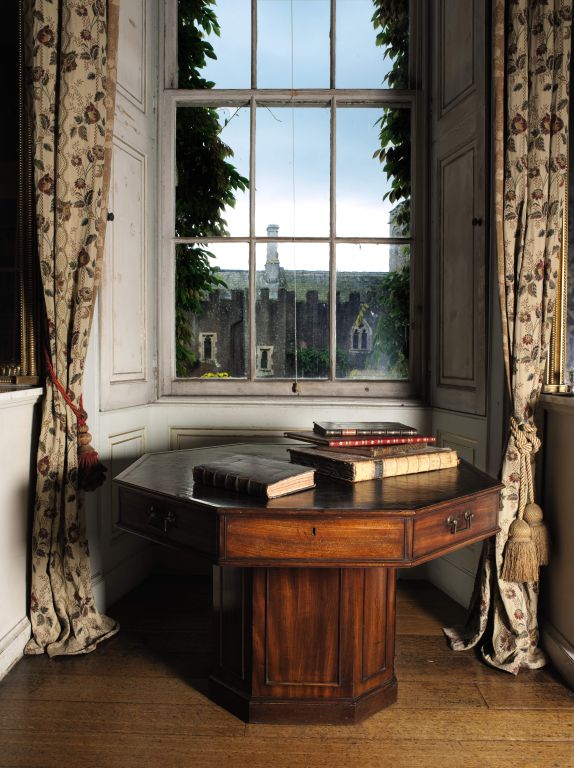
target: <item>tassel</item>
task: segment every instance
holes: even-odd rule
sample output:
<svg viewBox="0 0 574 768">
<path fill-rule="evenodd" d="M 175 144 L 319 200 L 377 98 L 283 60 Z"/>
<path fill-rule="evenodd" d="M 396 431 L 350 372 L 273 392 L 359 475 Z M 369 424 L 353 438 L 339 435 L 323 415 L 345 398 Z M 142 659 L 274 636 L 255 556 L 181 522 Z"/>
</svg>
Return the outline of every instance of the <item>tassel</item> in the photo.
<svg viewBox="0 0 574 768">
<path fill-rule="evenodd" d="M 531 529 L 532 539 L 536 549 L 538 563 L 540 566 L 547 565 L 549 561 L 549 557 L 550 547 L 548 530 L 543 521 L 543 513 L 541 507 L 537 504 L 533 502 L 526 505 L 524 512 L 524 519 L 529 525 Z"/>
<path fill-rule="evenodd" d="M 77 419 L 78 467 L 78 486 L 81 490 L 88 491 L 95 490 L 105 482 L 107 469 L 99 460 L 98 452 L 91 445 L 92 438 L 87 425 L 87 413 L 83 407 L 83 399 L 80 394 L 79 407 L 73 401 L 73 396 L 67 392 L 57 377 L 51 362 L 50 354 L 45 347 L 44 354 L 47 368 L 54 386 L 60 394 Z"/>
<path fill-rule="evenodd" d="M 90 433 L 86 422 L 83 418 L 82 421 L 78 421 L 78 487 L 85 491 L 91 491 L 95 490 L 105 482 L 107 469 L 99 460 L 99 456 L 96 450 L 92 447 L 91 443 L 92 437 Z"/>
<path fill-rule="evenodd" d="M 530 527 L 526 521 L 521 518 L 516 518 L 509 528 L 509 536 L 506 546 L 504 557 L 504 563 L 501 574 L 503 580 L 511 582 L 532 582 L 538 580 L 538 559 Z"/>
</svg>

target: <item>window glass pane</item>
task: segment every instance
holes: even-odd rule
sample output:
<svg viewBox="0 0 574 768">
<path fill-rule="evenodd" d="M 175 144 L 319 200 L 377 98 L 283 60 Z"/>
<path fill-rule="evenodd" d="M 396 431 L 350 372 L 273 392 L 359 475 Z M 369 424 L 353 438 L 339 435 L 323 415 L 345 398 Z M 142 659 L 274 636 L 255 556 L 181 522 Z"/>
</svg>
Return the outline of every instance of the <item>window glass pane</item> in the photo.
<svg viewBox="0 0 574 768">
<path fill-rule="evenodd" d="M 408 245 L 339 244 L 336 251 L 337 265 L 337 279 L 336 331 L 337 345 L 337 377 L 356 379 L 408 379 L 409 300 L 410 284 L 410 254 Z"/>
<path fill-rule="evenodd" d="M 256 374 L 258 378 L 287 378 L 318 379 L 329 378 L 329 244 L 281 243 L 258 244 L 256 251 Z M 273 236 L 276 229 L 271 225 L 269 235 Z"/>
<path fill-rule="evenodd" d="M 257 108 L 256 188 L 256 235 L 265 236 L 268 223 L 276 223 L 280 229 L 280 236 L 312 237 L 329 235 L 330 143 L 330 112 L 328 108 L 261 108 Z"/>
<path fill-rule="evenodd" d="M 249 164 L 249 108 L 234 108 L 180 107 L 177 111 L 176 142 L 176 211 L 175 232 L 178 237 L 230 236 L 244 236 L 249 234 L 249 199 L 248 186 Z"/>
<path fill-rule="evenodd" d="M 176 247 L 176 373 L 179 378 L 241 378 L 247 375 L 248 335 L 248 288 L 249 252 L 247 244 L 201 244 L 187 245 L 181 244 Z"/>
<path fill-rule="evenodd" d="M 218 87 L 219 88 L 249 88 L 251 84 L 251 0 L 178 0 L 178 84 L 181 89 Z"/>
<path fill-rule="evenodd" d="M 330 0 L 258 0 L 257 6 L 258 44 L 257 84 L 259 88 L 329 88 L 330 81 Z"/>
<path fill-rule="evenodd" d="M 336 88 L 408 88 L 408 43 L 409 21 L 409 0 L 337 0 L 336 61 Z"/>
<path fill-rule="evenodd" d="M 410 234 L 410 109 L 339 108 L 337 112 L 337 235 L 341 237 L 401 237 Z"/>
</svg>

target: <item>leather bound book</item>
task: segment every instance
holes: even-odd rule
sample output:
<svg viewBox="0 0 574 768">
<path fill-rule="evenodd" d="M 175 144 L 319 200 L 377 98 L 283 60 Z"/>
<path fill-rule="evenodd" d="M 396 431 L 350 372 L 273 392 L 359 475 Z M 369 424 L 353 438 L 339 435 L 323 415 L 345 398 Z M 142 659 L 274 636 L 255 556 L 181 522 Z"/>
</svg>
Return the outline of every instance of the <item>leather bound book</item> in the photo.
<svg viewBox="0 0 574 768">
<path fill-rule="evenodd" d="M 397 437 L 402 436 L 417 436 L 417 430 L 412 427 L 396 422 L 322 422 L 320 423 L 314 422 L 313 432 L 323 436 L 335 437 L 350 436 L 393 436 Z"/>
<path fill-rule="evenodd" d="M 284 433 L 285 437 L 312 443 L 326 447 L 353 447 L 387 445 L 422 444 L 434 443 L 437 438 L 430 436 L 344 436 L 339 437 L 329 436 L 322 436 L 310 431 L 293 432 L 289 431 Z"/>
<path fill-rule="evenodd" d="M 365 446 L 355 447 L 350 446 L 344 447 L 323 448 L 323 450 L 328 450 L 335 453 L 346 452 L 357 457 L 370 458 L 382 458 L 386 456 L 393 456 L 404 455 L 408 453 L 419 453 L 429 447 L 434 448 L 435 446 L 424 443 L 415 443 L 411 444 Z"/>
<path fill-rule="evenodd" d="M 228 490 L 259 496 L 270 499 L 314 487 L 315 482 L 314 471 L 279 460 L 256 456 L 238 454 L 220 460 L 197 465 L 193 468 L 193 481 L 205 485 L 224 488 Z"/>
<path fill-rule="evenodd" d="M 418 452 L 410 452 L 401 456 L 392 456 L 375 459 L 371 459 L 349 454 L 323 450 L 319 448 L 289 448 L 292 462 L 313 467 L 321 474 L 349 482 L 355 482 L 416 473 L 456 467 L 459 461 L 456 451 L 449 448 L 430 447 Z"/>
</svg>

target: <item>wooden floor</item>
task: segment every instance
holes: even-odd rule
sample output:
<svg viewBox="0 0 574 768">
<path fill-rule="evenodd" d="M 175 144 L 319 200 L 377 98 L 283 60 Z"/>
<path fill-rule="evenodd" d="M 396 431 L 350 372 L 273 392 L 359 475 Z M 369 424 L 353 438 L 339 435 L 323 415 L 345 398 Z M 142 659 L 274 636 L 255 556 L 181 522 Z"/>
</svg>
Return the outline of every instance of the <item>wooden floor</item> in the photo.
<svg viewBox="0 0 574 768">
<path fill-rule="evenodd" d="M 49 661 L 46 657 L 24 658 L 0 684 L 0 766 L 38 768 L 232 768 L 404 768 L 463 768 L 569 768 L 574 766 L 574 697 L 550 671 L 521 672 L 517 679 L 482 665 L 473 652 L 453 653 L 447 648 L 440 626 L 462 620 L 461 608 L 424 582 L 400 582 L 398 601 L 397 674 L 399 682 L 398 703 L 355 727 L 246 725 L 209 701 L 204 694 L 209 663 L 210 607 L 209 583 L 204 578 L 183 582 L 159 577 L 144 584 L 109 611 L 122 622 L 122 632 L 88 656 Z"/>
</svg>

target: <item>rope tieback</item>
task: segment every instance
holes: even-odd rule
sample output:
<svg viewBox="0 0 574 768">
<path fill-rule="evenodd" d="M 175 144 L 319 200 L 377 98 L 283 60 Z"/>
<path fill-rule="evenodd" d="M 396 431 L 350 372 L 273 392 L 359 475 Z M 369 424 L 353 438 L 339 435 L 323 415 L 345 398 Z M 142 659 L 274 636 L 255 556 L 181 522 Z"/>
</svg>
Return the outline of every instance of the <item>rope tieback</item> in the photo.
<svg viewBox="0 0 574 768">
<path fill-rule="evenodd" d="M 505 550 L 501 576 L 505 581 L 520 582 L 530 582 L 538 580 L 539 566 L 548 564 L 549 554 L 549 542 L 547 529 L 543 522 L 543 513 L 539 505 L 534 502 L 534 487 L 532 471 L 532 459 L 541 446 L 541 442 L 538 437 L 535 425 L 528 422 L 519 422 L 512 416 L 510 427 L 515 446 L 520 458 L 520 471 L 519 502 L 517 516 L 509 528 L 509 534 Z"/>
<path fill-rule="evenodd" d="M 89 431 L 87 420 L 88 415 L 83 406 L 83 396 L 79 397 L 79 405 L 76 405 L 57 377 L 48 352 L 44 349 L 44 355 L 47 369 L 54 386 L 76 417 L 77 425 L 78 459 L 78 485 L 80 489 L 87 491 L 95 490 L 105 482 L 106 468 L 100 461 L 98 453 L 91 444 L 92 436 Z"/>
</svg>

